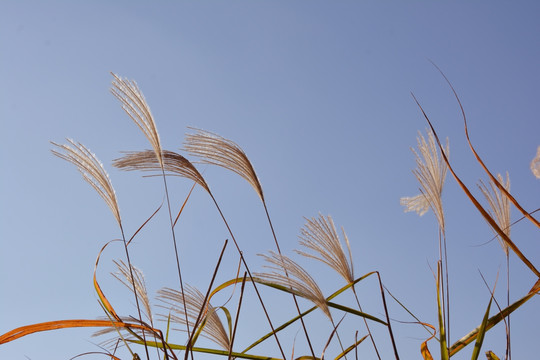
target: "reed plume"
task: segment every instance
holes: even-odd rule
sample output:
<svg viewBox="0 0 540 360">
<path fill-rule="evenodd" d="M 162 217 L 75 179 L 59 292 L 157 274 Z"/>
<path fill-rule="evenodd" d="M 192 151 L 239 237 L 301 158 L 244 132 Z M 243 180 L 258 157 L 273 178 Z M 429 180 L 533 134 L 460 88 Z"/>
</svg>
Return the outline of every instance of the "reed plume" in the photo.
<svg viewBox="0 0 540 360">
<path fill-rule="evenodd" d="M 143 94 L 138 87 L 135 81 L 124 79 L 112 73 L 113 77 L 111 92 L 121 103 L 123 109 L 136 124 L 143 133 L 150 143 L 154 151 L 155 157 L 160 166 L 163 177 L 164 186 L 168 209 L 171 231 L 175 254 L 180 287 L 183 292 L 183 282 L 181 272 L 181 268 L 173 221 L 171 208 L 164 168 L 163 155 L 159 134 L 154 120 L 149 107 Z M 188 327 L 188 335 L 190 331 Z"/>
<path fill-rule="evenodd" d="M 109 177 L 103 166 L 94 154 L 80 143 L 77 143 L 70 139 L 66 140 L 72 145 L 62 145 L 52 142 L 51 143 L 65 152 L 51 150 L 53 154 L 75 165 L 84 178 L 98 193 L 105 201 L 113 213 L 116 219 L 122 234 L 126 256 L 129 265 L 128 270 L 132 271 L 131 263 L 120 215 L 119 208 L 115 192 Z M 131 273 L 132 289 L 134 294 L 140 322 L 142 323 L 142 319 L 134 277 Z M 147 346 L 145 349 L 148 359 L 149 358 Z"/>
<path fill-rule="evenodd" d="M 489 187 L 480 180 L 479 187 L 487 201 L 490 208 L 488 211 L 506 237 L 510 238 L 511 221 L 510 214 L 510 200 L 499 188 L 494 182 L 492 178 L 490 178 Z M 507 271 L 507 306 L 510 306 L 510 269 L 509 246 L 505 240 L 500 237 L 496 230 L 492 228 L 505 254 Z M 507 359 L 511 358 L 510 323 L 510 313 L 505 321 L 507 328 L 507 342 L 506 357 Z M 506 174 L 506 181 L 504 181 L 501 174 L 497 174 L 497 180 L 509 194 L 510 190 L 510 182 L 508 172 Z"/>
<path fill-rule="evenodd" d="M 199 327 L 202 326 L 201 335 L 211 340 L 226 350 L 230 350 L 231 342 L 226 330 L 220 318 L 217 313 L 217 308 L 213 307 L 209 302 L 205 302 L 205 295 L 193 286 L 186 285 L 184 294 L 176 290 L 168 288 L 164 288 L 158 291 L 158 298 L 164 305 L 159 306 L 171 310 L 170 319 L 174 322 L 185 325 L 186 319 L 183 314 L 187 314 L 187 321 L 195 334 L 198 330 L 194 328 L 197 319 L 202 308 L 203 317 Z M 170 315 L 161 315 L 164 319 L 168 319 Z M 185 308 L 184 303 L 183 299 L 185 299 Z M 181 314 L 181 316 L 176 315 Z"/>
<path fill-rule="evenodd" d="M 315 259 L 328 265 L 337 272 L 349 283 L 353 283 L 355 279 L 350 245 L 347 235 L 342 228 L 342 232 L 347 245 L 348 257 L 346 256 L 342 246 L 333 221 L 331 216 L 324 217 L 321 213 L 317 219 L 313 218 L 309 219 L 301 230 L 300 240 L 300 244 L 306 248 L 313 251 L 319 255 L 315 255 L 300 250 L 296 250 L 297 253 L 303 256 Z"/>
<path fill-rule="evenodd" d="M 300 245 L 318 254 L 316 255 L 300 250 L 296 250 L 297 253 L 303 256 L 315 259 L 324 263 L 334 270 L 343 277 L 348 284 L 353 284 L 352 288 L 359 310 L 363 312 L 354 284 L 355 280 L 351 249 L 349 240 L 343 228 L 341 229 L 347 246 L 348 256 L 344 252 L 340 239 L 331 216 L 324 217 L 321 213 L 318 218 L 305 219 L 307 222 L 301 230 L 300 241 Z M 364 317 L 363 320 L 378 358 L 381 359 L 378 349 L 366 319 Z"/>
<path fill-rule="evenodd" d="M 530 167 L 532 172 L 536 177 L 540 179 L 540 145 L 537 150 L 537 154 L 536 155 L 531 162 Z"/>
<path fill-rule="evenodd" d="M 112 72 L 113 78 L 111 92 L 120 102 L 122 104 L 122 108 L 141 130 L 150 143 L 154 151 L 160 165 L 162 165 L 162 158 L 160 138 L 152 115 L 149 107 L 142 92 L 139 89 L 135 81 L 122 78 L 113 73 Z"/>
<path fill-rule="evenodd" d="M 202 163 L 207 164 L 216 165 L 234 172 L 246 180 L 255 190 L 264 203 L 264 194 L 259 180 L 251 163 L 242 149 L 234 142 L 213 133 L 203 130 L 191 128 L 196 132 L 193 134 L 187 134 L 184 145 L 185 149 L 191 154 L 201 159 Z"/>
<path fill-rule="evenodd" d="M 234 172 L 246 180 L 253 188 L 259 196 L 262 202 L 279 256 L 282 256 L 279 244 L 269 213 L 260 182 L 250 161 L 245 153 L 239 145 L 232 141 L 210 132 L 203 130 L 191 128 L 195 133 L 186 135 L 184 146 L 187 151 L 193 155 L 201 159 L 202 163 L 219 166 Z M 302 316 L 300 319 L 312 356 L 316 357 Z M 300 310 L 294 294 L 293 298 L 298 314 L 300 315 Z M 284 267 L 285 275 L 288 277 L 287 269 Z"/>
<path fill-rule="evenodd" d="M 162 158 L 163 170 L 169 175 L 174 175 L 184 177 L 197 183 L 208 192 L 210 192 L 208 185 L 202 176 L 189 160 L 177 153 L 166 150 L 162 150 Z M 150 150 L 126 152 L 123 157 L 113 160 L 113 166 L 119 169 L 127 171 L 136 171 L 161 172 L 161 165 L 156 157 L 154 152 Z"/>
<path fill-rule="evenodd" d="M 448 138 L 444 149 L 441 145 L 439 150 L 444 151 L 444 154 L 439 154 L 438 146 L 435 141 L 435 136 L 433 131 L 428 131 L 428 140 L 426 141 L 420 131 L 417 140 L 419 153 L 413 149 L 411 149 L 415 155 L 417 168 L 412 171 L 420 184 L 420 194 L 413 197 L 407 197 L 401 198 L 400 204 L 405 206 L 405 212 L 411 211 L 415 211 L 421 216 L 431 208 L 435 215 L 439 225 L 439 260 L 444 266 L 440 289 L 443 307 L 443 321 L 441 325 L 441 329 L 446 330 L 446 335 L 441 330 L 441 344 L 446 343 L 446 338 L 450 339 L 450 308 L 449 281 L 448 262 L 445 229 L 445 221 L 442 200 L 442 193 L 448 166 L 446 161 L 449 155 L 449 151 Z M 447 348 L 441 351 L 449 352 Z"/>
<path fill-rule="evenodd" d="M 417 139 L 419 154 L 416 150 L 411 149 L 415 155 L 417 168 L 412 171 L 420 184 L 421 193 L 413 197 L 405 197 L 401 198 L 401 205 L 405 206 L 405 212 L 414 211 L 421 215 L 425 214 L 430 207 L 434 212 L 440 227 L 443 232 L 445 228 L 444 218 L 444 214 L 441 197 L 447 171 L 447 166 L 440 156 L 436 146 L 433 133 L 429 130 L 427 143 L 421 132 Z M 447 157 L 449 154 L 448 139 L 444 152 Z"/>
<path fill-rule="evenodd" d="M 482 181 L 480 181 L 479 187 L 488 202 L 490 208 L 489 213 L 507 237 L 510 237 L 511 220 L 510 219 L 510 201 L 499 189 L 496 184 L 494 184 L 490 179 L 489 187 Z M 509 192 L 510 190 L 510 182 L 508 173 L 506 173 L 506 181 L 504 181 L 501 174 L 497 174 L 497 178 L 500 184 Z M 508 244 L 495 232 L 503 250 L 508 257 L 509 251 Z"/>
<path fill-rule="evenodd" d="M 311 275 L 302 267 L 297 263 L 285 255 L 280 255 L 270 250 L 270 255 L 260 254 L 270 265 L 264 265 L 272 271 L 268 273 L 257 273 L 255 276 L 272 283 L 278 285 L 288 288 L 295 294 L 309 300 L 319 307 L 328 318 L 332 320 L 331 314 L 321 289 Z M 288 272 L 288 277 L 283 273 L 284 269 Z"/>
<path fill-rule="evenodd" d="M 138 297 L 141 301 L 143 306 L 143 313 L 153 327 L 153 319 L 150 301 L 149 298 L 143 273 L 142 271 L 134 266 L 131 266 L 131 272 L 130 270 L 127 264 L 126 264 L 121 260 L 117 261 L 113 261 L 117 267 L 118 271 L 112 274 L 113 276 L 131 291 L 133 291 L 132 284 L 135 283 L 135 290 L 137 293 Z"/>
<path fill-rule="evenodd" d="M 115 192 L 109 177 L 102 164 L 90 150 L 80 143 L 67 138 L 68 144 L 61 145 L 54 142 L 50 142 L 60 150 L 51 150 L 53 154 L 75 165 L 83 177 L 96 191 L 103 199 L 110 209 L 118 223 L 121 227 L 121 220 L 119 208 Z"/>
</svg>

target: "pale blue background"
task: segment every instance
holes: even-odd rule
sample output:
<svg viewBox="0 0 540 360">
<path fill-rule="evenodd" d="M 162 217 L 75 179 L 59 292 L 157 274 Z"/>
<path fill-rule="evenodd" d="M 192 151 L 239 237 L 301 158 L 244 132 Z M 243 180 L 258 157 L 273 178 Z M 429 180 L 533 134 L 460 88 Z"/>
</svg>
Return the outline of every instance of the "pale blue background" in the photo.
<svg viewBox="0 0 540 360">
<path fill-rule="evenodd" d="M 72 166 L 52 156 L 49 142 L 71 137 L 92 149 L 105 165 L 116 188 L 127 233 L 131 234 L 162 201 L 163 191 L 160 179 L 141 179 L 138 173 L 119 173 L 109 164 L 121 151 L 150 148 L 146 140 L 109 92 L 111 71 L 137 81 L 150 104 L 165 148 L 179 150 L 188 125 L 214 131 L 241 144 L 258 171 L 283 251 L 289 255 L 297 245 L 297 235 L 306 218 L 331 213 L 338 227 L 344 226 L 351 242 L 357 276 L 378 269 L 387 287 L 423 321 L 436 325 L 435 286 L 431 270 L 438 256 L 436 220 L 431 212 L 422 218 L 404 213 L 398 199 L 418 194 L 418 185 L 411 171 L 416 165 L 409 148 L 416 145 L 417 132 L 427 126 L 409 92 L 415 92 L 442 137 L 450 137 L 451 159 L 461 177 L 477 195 L 476 182 L 484 176 L 466 145 L 458 106 L 444 80 L 428 60 L 438 63 L 457 89 L 469 118 L 471 138 L 493 172 L 509 171 L 514 195 L 530 211 L 540 206 L 540 183 L 528 169 L 540 140 L 540 5 L 536 2 L 402 1 L 164 1 L 160 3 L 137 1 L 2 1 L 0 8 L 0 104 L 1 134 L 0 333 L 35 322 L 102 316 L 91 281 L 96 255 L 104 243 L 120 236 L 112 215 L 98 196 L 85 184 Z M 479 324 L 490 295 L 479 275 L 480 270 L 492 286 L 500 269 L 497 299 L 505 304 L 505 256 L 496 240 L 478 247 L 493 237 L 490 229 L 450 177 L 444 191 L 452 297 L 452 343 Z M 201 168 L 233 228 L 253 270 L 262 270 L 258 254 L 274 248 L 262 207 L 248 183 L 218 168 Z M 196 189 L 177 229 L 186 281 L 205 289 L 222 244 L 228 235 L 207 195 Z M 131 250 L 134 263 L 144 271 L 152 298 L 158 288 L 178 284 L 165 211 L 138 236 Z M 90 328 L 37 334 L 0 346 L 1 359 L 67 359 L 80 353 L 99 350 Z M 537 356 L 540 314 L 535 298 L 512 316 L 513 359 L 531 359 Z M 123 250 L 117 246 L 105 253 L 98 273 L 101 285 L 119 312 L 134 316 L 132 295 L 110 277 L 112 259 L 123 258 Z M 268 330 L 256 314 L 261 312 L 251 290 L 247 291 L 236 342 L 239 349 Z M 419 345 L 429 335 L 418 325 L 394 323 L 402 359 L 420 358 Z M 538 268 L 539 231 L 524 221 L 512 229 L 514 241 Z M 535 282 L 534 275 L 512 256 L 512 299 L 524 295 Z M 318 280 L 328 295 L 344 282 L 329 269 L 300 259 Z M 265 290 L 271 314 L 279 321 L 295 315 L 288 297 Z M 382 317 L 377 285 L 372 279 L 359 288 L 365 310 Z M 319 352 L 330 331 L 321 313 L 307 319 Z M 505 339 L 502 325 L 488 333 L 483 352 L 490 348 L 503 358 Z M 355 330 L 364 335 L 363 324 L 350 316 L 339 329 L 345 344 L 351 344 Z M 177 209 L 192 184 L 179 179 L 171 184 L 172 198 Z M 219 281 L 235 276 L 237 256 L 230 245 Z M 373 326 L 384 360 L 393 358 L 384 328 Z M 395 302 L 389 301 L 391 317 L 397 321 L 413 321 Z M 298 328 L 281 337 L 289 357 Z M 302 332 L 296 336 L 295 357 L 307 353 Z M 252 353 L 278 355 L 272 340 Z M 359 347 L 360 358 L 375 358 L 367 342 Z M 454 358 L 469 359 L 472 345 Z M 438 358 L 438 343 L 431 341 L 430 350 Z M 327 354 L 337 354 L 335 346 Z"/>
</svg>

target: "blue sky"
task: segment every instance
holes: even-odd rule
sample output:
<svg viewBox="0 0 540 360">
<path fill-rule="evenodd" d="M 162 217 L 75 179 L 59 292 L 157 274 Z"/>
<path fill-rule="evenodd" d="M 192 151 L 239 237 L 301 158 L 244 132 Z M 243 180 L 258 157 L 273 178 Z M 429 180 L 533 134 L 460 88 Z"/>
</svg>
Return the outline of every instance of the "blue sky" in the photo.
<svg viewBox="0 0 540 360">
<path fill-rule="evenodd" d="M 206 129 L 231 139 L 243 147 L 259 175 L 283 252 L 291 254 L 306 218 L 331 214 L 338 227 L 344 226 L 351 243 L 357 276 L 378 269 L 387 287 L 423 321 L 436 325 L 435 286 L 431 270 L 438 256 L 437 225 L 432 212 L 422 217 L 403 211 L 398 199 L 419 193 L 413 173 L 416 135 L 427 126 L 411 96 L 412 91 L 427 111 L 441 137 L 449 137 L 452 164 L 465 183 L 478 194 L 476 182 L 486 178 L 467 147 L 458 105 L 443 78 L 428 60 L 435 62 L 453 83 L 467 113 L 471 138 L 492 172 L 509 172 L 514 195 L 528 211 L 538 208 L 540 184 L 528 168 L 539 144 L 540 101 L 540 6 L 535 2 L 465 2 L 290 1 L 164 2 L 123 1 L 65 2 L 3 1 L 0 5 L 0 117 L 3 127 L 0 154 L 3 171 L 1 191 L 0 250 L 0 334 L 22 325 L 60 319 L 95 318 L 103 315 L 92 285 L 92 271 L 97 254 L 105 242 L 120 237 L 114 220 L 106 206 L 70 165 L 51 155 L 49 141 L 62 142 L 67 136 L 83 143 L 102 160 L 115 186 L 127 232 L 132 234 L 160 203 L 164 194 L 159 178 L 142 179 L 139 174 L 118 172 L 110 163 L 124 150 L 149 149 L 149 144 L 109 92 L 112 72 L 137 81 L 152 109 L 164 147 L 178 152 L 188 126 Z M 452 337 L 453 342 L 479 324 L 490 297 L 478 271 L 493 285 L 500 270 L 496 299 L 505 301 L 505 258 L 497 241 L 489 242 L 492 231 L 449 176 L 444 191 L 452 298 Z M 201 167 L 223 209 L 252 269 L 262 270 L 259 254 L 275 248 L 259 199 L 245 181 L 219 168 Z M 177 228 L 186 281 L 203 289 L 207 283 L 227 232 L 206 194 L 196 189 Z M 143 270 L 151 295 L 164 286 L 175 287 L 177 282 L 166 215 L 164 211 L 136 238 L 132 250 L 134 264 Z M 64 330 L 31 336 L 0 346 L 0 357 L 13 359 L 67 359 L 80 353 L 99 350 L 90 330 Z M 539 329 L 538 301 L 534 298 L 512 316 L 513 354 L 515 359 L 532 358 Z M 108 274 L 114 270 L 112 259 L 124 258 L 120 246 L 106 253 L 98 272 L 101 284 L 119 312 L 133 316 L 132 296 Z M 253 294 L 248 292 L 237 342 L 240 346 L 267 331 Z M 394 323 L 401 358 L 420 358 L 419 347 L 428 334 L 417 325 Z M 511 230 L 515 242 L 538 267 L 538 232 L 524 221 Z M 523 296 L 537 279 L 511 255 L 512 299 Z M 340 278 L 330 270 L 300 258 L 328 295 L 342 284 Z M 366 312 L 382 315 L 376 284 L 368 281 L 359 291 Z M 266 290 L 274 317 L 285 320 L 295 314 L 288 298 Z M 504 356 L 504 329 L 500 326 L 488 333 L 484 348 Z M 329 330 L 322 314 L 307 319 L 318 342 L 325 343 Z M 171 184 L 172 201 L 178 209 L 192 184 L 178 179 Z M 219 281 L 233 277 L 238 259 L 230 245 Z M 347 318 L 339 332 L 350 343 L 355 330 L 365 331 L 357 319 Z M 397 321 L 412 321 L 396 303 L 390 302 L 390 316 Z M 301 332 L 296 339 L 295 355 L 307 353 Z M 278 355 L 273 342 L 252 353 Z M 282 340 L 290 352 L 297 328 Z M 367 343 L 358 347 L 361 355 L 374 358 Z M 384 329 L 376 328 L 378 342 L 388 344 Z M 469 359 L 472 349 L 467 348 L 454 358 Z M 393 357 L 389 347 L 384 347 L 383 359 Z M 429 348 L 437 355 L 437 344 L 432 341 Z M 520 217 L 513 208 L 512 220 Z"/>
</svg>

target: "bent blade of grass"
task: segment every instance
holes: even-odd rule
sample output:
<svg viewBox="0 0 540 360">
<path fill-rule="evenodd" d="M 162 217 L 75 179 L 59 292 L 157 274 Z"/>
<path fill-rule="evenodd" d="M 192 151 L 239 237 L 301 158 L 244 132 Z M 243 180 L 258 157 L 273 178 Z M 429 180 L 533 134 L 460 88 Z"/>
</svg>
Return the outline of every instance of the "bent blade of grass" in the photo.
<svg viewBox="0 0 540 360">
<path fill-rule="evenodd" d="M 113 326 L 116 327 L 131 328 L 150 331 L 152 332 L 157 331 L 150 327 L 139 324 L 115 321 L 105 320 L 72 319 L 74 320 L 59 320 L 28 325 L 16 328 L 0 336 L 0 345 L 34 333 L 68 328 L 91 327 L 109 327 Z"/>
<path fill-rule="evenodd" d="M 328 301 L 327 302 L 328 306 L 342 311 L 348 313 L 370 320 L 374 321 L 386 326 L 388 325 L 386 322 L 376 317 L 360 311 L 335 303 Z"/>
<path fill-rule="evenodd" d="M 347 284 L 326 298 L 327 301 L 331 300 L 356 284 L 372 275 L 376 274 L 376 272 L 372 271 L 356 279 L 353 283 Z M 234 286 L 238 283 L 241 283 L 243 278 L 237 278 L 226 281 L 218 286 L 209 294 L 208 301 L 217 293 L 230 286 Z M 284 329 L 302 317 L 312 312 L 318 308 L 314 306 L 309 309 L 294 317 L 280 326 L 275 328 L 275 333 L 276 333 Z M 290 293 L 290 289 L 282 286 L 275 285 L 255 277 L 252 279 L 265 286 L 273 287 L 278 290 Z M 264 341 L 269 337 L 274 336 L 274 332 L 269 332 L 246 348 L 242 353 L 246 352 Z M 251 279 L 247 277 L 246 281 L 251 281 Z"/>
<path fill-rule="evenodd" d="M 498 356 L 497 356 L 491 351 L 487 351 L 486 354 L 487 360 L 500 360 Z"/>
<path fill-rule="evenodd" d="M 523 263 L 540 279 L 540 273 L 515 244 L 504 232 L 495 221 L 472 194 L 468 188 L 457 175 L 453 169 L 448 159 L 444 153 L 442 145 L 431 121 L 414 95 L 412 94 L 413 98 L 420 109 L 424 117 L 428 123 L 434 135 L 438 145 L 441 150 L 444 160 L 453 176 L 467 196 L 484 218 L 504 241 L 505 241 Z M 502 185 L 500 189 L 505 189 Z"/>
<path fill-rule="evenodd" d="M 106 243 L 101 249 L 98 254 L 95 265 L 93 275 L 93 284 L 101 304 L 104 308 L 116 321 L 120 321 L 120 317 L 119 317 L 110 303 L 103 292 L 97 280 L 97 275 L 96 277 L 97 269 L 101 255 L 107 246 L 111 243 L 115 241 L 122 241 L 120 240 L 113 240 Z"/>
<path fill-rule="evenodd" d="M 492 294 L 489 302 L 484 316 L 481 324 L 479 328 L 478 333 L 473 351 L 472 355 L 471 360 L 477 360 L 480 353 L 481 348 L 486 332 L 488 331 L 487 326 L 489 318 L 489 314 L 491 306 L 493 299 L 493 294 Z"/>
<path fill-rule="evenodd" d="M 314 306 L 309 309 L 294 317 L 288 321 L 279 326 L 275 328 L 275 331 L 278 332 L 286 328 L 301 318 L 314 311 L 318 308 Z M 355 280 L 354 284 L 348 284 L 343 287 L 325 299 L 328 301 L 334 298 L 355 284 L 366 278 L 371 275 L 377 272 L 371 272 Z M 248 351 L 252 348 L 256 346 L 264 341 L 269 337 L 273 336 L 273 332 L 269 332 L 262 337 L 257 340 L 241 352 L 243 353 Z M 274 287 L 279 290 L 287 292 L 288 289 L 281 287 L 277 287 L 272 284 L 266 284 L 260 283 L 269 286 Z"/>
<path fill-rule="evenodd" d="M 540 222 L 532 216 L 524 209 L 523 209 L 519 203 L 510 193 L 503 185 L 498 182 L 495 177 L 487 167 L 482 159 L 477 152 L 472 143 L 469 136 L 468 129 L 467 121 L 464 109 L 461 102 L 459 97 L 452 84 L 439 67 L 432 62 L 432 63 L 437 69 L 441 74 L 447 83 L 450 87 L 457 101 L 461 111 L 464 124 L 466 138 L 469 146 L 473 154 L 478 162 L 489 177 L 491 181 L 493 181 L 498 188 L 514 205 L 522 214 L 536 226 L 540 229 Z"/>
<path fill-rule="evenodd" d="M 364 336 L 348 347 L 341 353 L 334 359 L 337 360 L 338 360 L 342 358 L 347 354 L 354 349 L 366 339 L 369 335 L 366 335 Z"/>
<path fill-rule="evenodd" d="M 429 324 L 421 322 L 418 322 L 425 327 L 430 327 L 433 332 L 431 336 L 423 342 L 422 343 L 420 348 L 422 356 L 424 360 L 433 360 L 433 358 L 429 350 L 427 345 L 428 341 L 429 341 L 434 338 L 436 334 L 436 330 L 435 327 Z"/>
<path fill-rule="evenodd" d="M 229 339 L 232 339 L 232 335 L 233 331 L 232 326 L 232 317 L 230 312 L 227 307 L 223 306 L 217 307 L 215 311 L 220 310 L 225 314 L 227 321 L 228 328 L 229 332 L 228 337 L 229 335 Z"/>
<path fill-rule="evenodd" d="M 495 315 L 488 319 L 486 326 L 486 332 L 492 328 L 510 314 L 536 295 L 540 289 L 540 288 L 534 289 L 526 295 L 501 311 Z M 476 339 L 479 333 L 481 324 L 459 340 L 454 343 L 450 348 L 450 356 L 454 355 Z"/>
<path fill-rule="evenodd" d="M 231 352 L 231 356 L 237 358 L 256 360 L 282 360 L 284 359 L 266 356 L 262 356 L 249 354 L 245 354 L 236 352 Z M 190 347 L 190 350 L 196 352 L 227 356 L 229 355 L 229 351 L 225 350 L 221 350 L 208 348 L 194 347 Z M 168 344 L 168 348 L 175 350 L 186 350 L 186 346 L 182 345 L 174 344 Z M 163 344 L 151 341 L 147 341 L 147 346 L 154 347 L 163 348 Z M 143 342 L 139 340 L 127 340 L 136 344 L 142 344 Z"/>
</svg>

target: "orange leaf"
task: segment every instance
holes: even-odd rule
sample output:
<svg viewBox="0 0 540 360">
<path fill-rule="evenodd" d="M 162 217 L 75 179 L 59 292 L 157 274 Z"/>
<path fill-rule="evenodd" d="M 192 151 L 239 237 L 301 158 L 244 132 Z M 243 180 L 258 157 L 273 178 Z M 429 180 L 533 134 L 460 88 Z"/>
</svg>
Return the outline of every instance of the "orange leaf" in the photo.
<svg viewBox="0 0 540 360">
<path fill-rule="evenodd" d="M 66 328 L 87 327 L 109 327 L 113 326 L 116 327 L 133 328 L 147 330 L 154 332 L 157 331 L 149 327 L 138 324 L 128 323 L 119 321 L 75 319 L 73 320 L 61 320 L 46 322 L 24 326 L 14 329 L 0 336 L 0 344 L 6 343 L 36 332 L 48 331 Z"/>
<path fill-rule="evenodd" d="M 421 325 L 426 326 L 432 329 L 433 331 L 433 335 L 424 341 L 421 345 L 421 353 L 423 357 L 424 360 L 433 360 L 433 358 L 428 348 L 427 343 L 429 341 L 435 337 L 436 331 L 435 327 L 429 324 L 421 322 L 419 322 Z"/>
<path fill-rule="evenodd" d="M 113 240 L 108 242 L 103 246 L 98 255 L 96 261 L 93 276 L 93 280 L 94 286 L 99 297 L 105 309 L 113 316 L 115 320 L 120 321 L 120 318 L 116 313 L 114 309 L 110 303 L 101 289 L 97 281 L 96 274 L 97 268 L 100 258 L 101 255 L 104 250 L 111 242 L 116 241 L 121 241 L 119 240 Z"/>
</svg>

